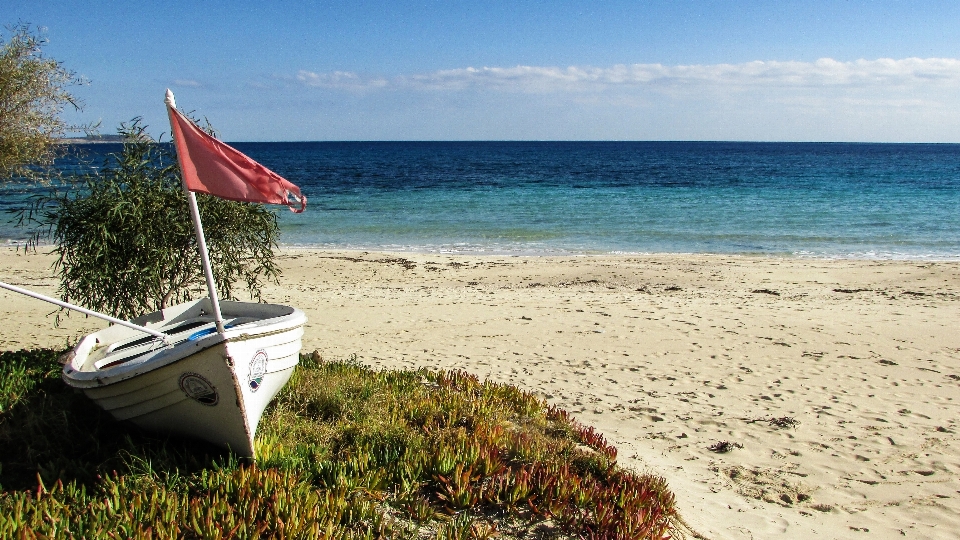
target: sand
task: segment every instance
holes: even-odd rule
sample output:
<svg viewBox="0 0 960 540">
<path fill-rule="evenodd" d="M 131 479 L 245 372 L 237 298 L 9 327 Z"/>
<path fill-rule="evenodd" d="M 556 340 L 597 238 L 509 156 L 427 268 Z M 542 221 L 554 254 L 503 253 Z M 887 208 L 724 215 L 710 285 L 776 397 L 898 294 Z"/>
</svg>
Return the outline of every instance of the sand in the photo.
<svg viewBox="0 0 960 540">
<path fill-rule="evenodd" d="M 692 527 L 709 538 L 958 538 L 960 528 L 960 262 L 863 261 L 733 256 L 671 255 L 524 258 L 285 250 L 279 255 L 284 277 L 265 291 L 267 300 L 300 306 L 309 316 L 303 351 L 319 350 L 325 359 L 356 357 L 373 367 L 463 369 L 492 380 L 519 385 L 568 410 L 583 422 L 597 427 L 619 448 L 621 465 L 664 476 L 677 496 L 679 508 Z M 50 306 L 0 290 L 4 322 L 0 349 L 63 345 L 102 324 L 73 315 L 56 329 Z M 25 255 L 0 248 L 0 280 L 54 294 L 57 282 L 50 270 L 50 254 Z M 725 440 L 730 450 L 724 454 L 709 450 Z"/>
</svg>

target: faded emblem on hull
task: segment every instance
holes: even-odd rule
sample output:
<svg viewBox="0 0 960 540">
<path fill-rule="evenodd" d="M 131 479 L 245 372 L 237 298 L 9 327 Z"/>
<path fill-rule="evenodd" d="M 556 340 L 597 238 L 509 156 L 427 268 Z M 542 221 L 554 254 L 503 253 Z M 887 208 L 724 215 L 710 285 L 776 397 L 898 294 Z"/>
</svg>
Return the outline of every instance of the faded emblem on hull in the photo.
<svg viewBox="0 0 960 540">
<path fill-rule="evenodd" d="M 268 356 L 265 350 L 261 349 L 256 352 L 250 363 L 249 368 L 248 383 L 252 392 L 256 392 L 261 385 L 266 372 Z"/>
<path fill-rule="evenodd" d="M 181 375 L 179 381 L 179 385 L 181 389 L 187 396 L 204 405 L 213 406 L 217 405 L 218 401 L 218 394 L 213 384 L 201 375 L 192 372 L 188 372 Z"/>
</svg>

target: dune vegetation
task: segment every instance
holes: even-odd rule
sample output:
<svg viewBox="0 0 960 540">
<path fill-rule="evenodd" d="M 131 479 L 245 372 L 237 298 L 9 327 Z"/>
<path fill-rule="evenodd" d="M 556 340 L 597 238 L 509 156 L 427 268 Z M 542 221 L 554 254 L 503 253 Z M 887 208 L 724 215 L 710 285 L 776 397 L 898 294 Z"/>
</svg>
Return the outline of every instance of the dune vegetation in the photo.
<svg viewBox="0 0 960 540">
<path fill-rule="evenodd" d="M 374 371 L 354 360 L 324 362 L 317 353 L 301 357 L 301 366 L 264 416 L 257 436 L 257 463 L 240 461 L 232 454 L 204 444 L 145 433 L 115 421 L 61 382 L 58 354 L 52 350 L 0 352 L 0 537 L 9 538 L 578 538 L 627 539 L 681 537 L 690 532 L 676 510 L 673 497 L 662 478 L 636 474 L 616 466 L 616 450 L 601 435 L 533 395 L 512 386 L 481 381 L 466 372 Z"/>
</svg>

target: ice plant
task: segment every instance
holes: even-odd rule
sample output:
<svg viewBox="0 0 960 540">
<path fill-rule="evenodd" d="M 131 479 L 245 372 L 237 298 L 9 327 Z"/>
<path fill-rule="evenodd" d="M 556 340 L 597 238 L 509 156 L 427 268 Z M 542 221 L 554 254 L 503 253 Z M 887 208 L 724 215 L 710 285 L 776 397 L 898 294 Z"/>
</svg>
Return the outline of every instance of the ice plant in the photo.
<svg viewBox="0 0 960 540">
<path fill-rule="evenodd" d="M 599 433 L 533 395 L 510 386 L 483 382 L 466 372 L 372 371 L 353 360 L 326 363 L 304 355 L 300 369 L 266 415 L 257 445 L 260 462 L 254 467 L 212 447 L 128 431 L 61 386 L 53 350 L 0 354 L 0 375 L 12 381 L 4 386 L 0 416 L 0 537 L 169 538 L 491 538 L 497 535 L 516 536 L 533 527 L 545 527 L 560 538 L 647 539 L 683 536 L 688 531 L 662 478 L 630 472 L 616 466 L 616 449 Z"/>
</svg>

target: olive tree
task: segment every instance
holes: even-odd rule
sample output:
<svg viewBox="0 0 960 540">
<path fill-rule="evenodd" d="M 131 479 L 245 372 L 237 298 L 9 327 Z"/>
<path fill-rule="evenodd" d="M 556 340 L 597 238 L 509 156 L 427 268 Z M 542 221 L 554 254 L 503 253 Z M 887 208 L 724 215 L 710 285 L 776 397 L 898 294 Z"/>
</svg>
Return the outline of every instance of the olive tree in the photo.
<svg viewBox="0 0 960 540">
<path fill-rule="evenodd" d="M 119 128 L 124 140 L 122 152 L 109 156 L 101 169 L 74 179 L 68 190 L 55 191 L 36 200 L 31 209 L 23 213 L 21 221 L 35 224 L 33 242 L 52 237 L 62 299 L 122 318 L 129 318 L 203 295 L 205 282 L 186 198 L 181 186 L 180 171 L 171 145 L 153 142 L 139 118 Z M 229 201 L 197 193 L 198 204 L 204 227 L 216 284 L 223 299 L 236 297 L 234 284 L 241 280 L 252 297 L 260 300 L 260 290 L 266 279 L 276 281 L 279 271 L 272 258 L 279 234 L 276 214 L 262 205 Z"/>
<path fill-rule="evenodd" d="M 44 56 L 42 50 L 47 40 L 27 25 L 21 24 L 6 28 L 9 36 L 5 41 L 0 34 L 0 182 L 16 177 L 39 179 L 37 167 L 49 166 L 58 154 L 58 140 L 68 131 L 87 127 L 68 125 L 61 117 L 64 107 L 71 107 L 79 111 L 81 105 L 67 88 L 83 81 L 56 60 Z"/>
</svg>

